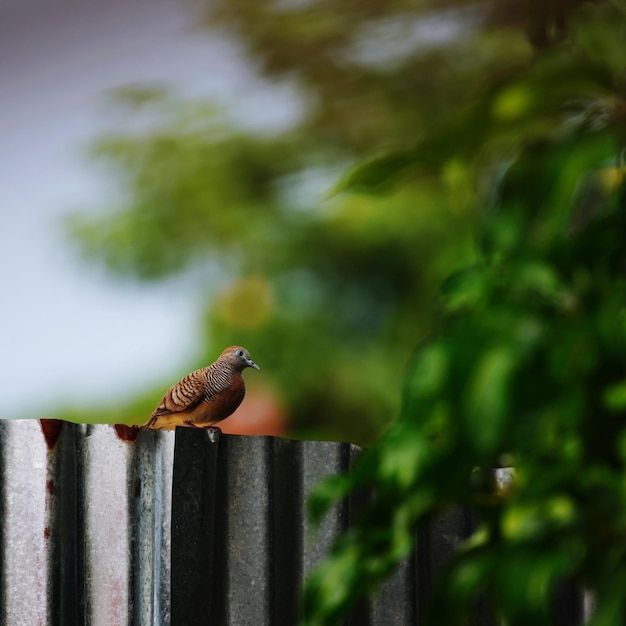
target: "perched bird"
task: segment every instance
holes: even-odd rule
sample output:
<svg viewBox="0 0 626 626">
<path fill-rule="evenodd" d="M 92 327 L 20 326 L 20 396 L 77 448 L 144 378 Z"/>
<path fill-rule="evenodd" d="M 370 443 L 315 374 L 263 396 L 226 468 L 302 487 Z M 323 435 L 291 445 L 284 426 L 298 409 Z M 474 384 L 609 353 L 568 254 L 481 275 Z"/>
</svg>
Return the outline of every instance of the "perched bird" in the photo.
<svg viewBox="0 0 626 626">
<path fill-rule="evenodd" d="M 248 351 L 241 346 L 232 346 L 225 349 L 217 360 L 209 366 L 197 370 L 187 375 L 166 393 L 144 426 L 153 429 L 173 430 L 177 426 L 188 426 L 202 428 L 207 428 L 231 415 L 241 403 L 245 394 L 245 387 L 242 371 L 248 366 L 260 371 L 259 366 L 252 360 Z"/>
</svg>

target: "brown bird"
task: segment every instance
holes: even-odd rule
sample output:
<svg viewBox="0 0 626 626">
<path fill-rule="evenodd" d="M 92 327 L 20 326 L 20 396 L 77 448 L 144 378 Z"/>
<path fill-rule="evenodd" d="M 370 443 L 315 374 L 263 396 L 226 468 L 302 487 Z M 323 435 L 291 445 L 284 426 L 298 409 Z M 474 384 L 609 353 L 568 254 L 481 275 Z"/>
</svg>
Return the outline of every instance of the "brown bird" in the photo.
<svg viewBox="0 0 626 626">
<path fill-rule="evenodd" d="M 144 426 L 153 429 L 173 430 L 177 426 L 184 426 L 207 428 L 231 415 L 241 403 L 245 394 L 245 387 L 242 371 L 248 366 L 260 371 L 259 366 L 252 360 L 248 351 L 241 346 L 232 346 L 225 349 L 217 360 L 209 366 L 197 370 L 187 375 L 167 392 Z"/>
</svg>

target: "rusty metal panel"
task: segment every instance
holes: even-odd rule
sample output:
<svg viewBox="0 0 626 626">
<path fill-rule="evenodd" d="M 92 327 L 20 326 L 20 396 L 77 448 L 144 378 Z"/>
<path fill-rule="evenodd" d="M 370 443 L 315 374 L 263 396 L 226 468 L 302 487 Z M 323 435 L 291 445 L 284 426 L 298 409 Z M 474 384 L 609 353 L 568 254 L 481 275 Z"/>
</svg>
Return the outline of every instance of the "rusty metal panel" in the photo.
<svg viewBox="0 0 626 626">
<path fill-rule="evenodd" d="M 82 454 L 82 498 L 83 518 L 86 621 L 94 626 L 105 626 L 110 624 L 131 625 L 132 555 L 132 510 L 130 506 L 130 496 L 134 487 L 132 483 L 132 470 L 135 454 L 135 446 L 120 439 L 112 427 L 87 425 L 83 427 Z"/>
<path fill-rule="evenodd" d="M 166 431 L 144 431 L 140 433 L 135 445 L 135 451 L 132 481 L 132 492 L 129 496 L 132 518 L 133 572 L 134 576 L 133 593 L 133 623 L 143 626 L 168 626 L 171 622 L 171 542 L 172 486 L 174 459 L 174 435 Z"/>
<path fill-rule="evenodd" d="M 3 624 L 27 625 L 36 624 L 79 624 L 82 617 L 80 606 L 82 595 L 78 549 L 76 430 L 71 425 L 53 420 L 41 424 L 36 421 L 0 421 L 0 513 L 2 517 L 0 541 L 0 564 L 2 568 L 0 583 L 1 604 L 0 613 Z"/>
<path fill-rule="evenodd" d="M 334 507 L 319 530 L 313 533 L 309 527 L 305 507 L 306 496 L 319 479 L 336 472 L 349 470 L 352 446 L 328 442 L 301 442 L 265 437 L 222 436 L 190 429 L 179 429 L 176 434 L 176 448 L 173 479 L 172 532 L 172 623 L 258 625 L 287 626 L 297 622 L 299 584 L 313 566 L 320 562 L 336 533 L 348 524 L 348 509 L 345 504 Z"/>
<path fill-rule="evenodd" d="M 87 624 L 107 626 L 111 624 L 169 625 L 170 621 L 170 538 L 171 492 L 174 435 L 152 431 L 141 432 L 136 440 L 125 440 L 109 425 L 81 426 L 82 505 L 85 611 Z"/>
<path fill-rule="evenodd" d="M 175 432 L 116 429 L 109 425 L 87 426 L 44 420 L 0 423 L 0 623 L 12 626 L 182 625 L 291 626 L 298 621 L 299 587 L 310 571 L 322 561 L 337 534 L 351 525 L 369 498 L 362 492 L 331 508 L 318 529 L 311 528 L 306 511 L 307 498 L 312 488 L 328 475 L 350 471 L 360 450 L 350 444 L 222 435 L 198 429 L 180 428 Z M 432 590 L 432 580 L 475 527 L 469 511 L 459 508 L 446 511 L 424 523 L 418 532 L 418 549 L 372 597 L 358 605 L 346 621 L 346 626 L 408 626 L 419 624 Z M 583 611 L 582 596 L 574 587 L 565 588 L 557 610 L 559 624 L 579 623 Z M 498 469 L 492 479 L 504 489 L 511 480 L 511 470 Z M 475 623 L 487 625 L 495 622 L 482 604 Z"/>
<path fill-rule="evenodd" d="M 51 533 L 51 495 L 47 480 L 51 480 L 48 449 L 38 422 L 2 421 L 0 427 L 2 468 L 0 472 L 2 511 L 2 592 L 0 612 L 2 623 L 18 626 L 45 625 L 51 623 L 53 601 L 47 582 L 47 575 L 50 564 L 48 547 Z"/>
</svg>

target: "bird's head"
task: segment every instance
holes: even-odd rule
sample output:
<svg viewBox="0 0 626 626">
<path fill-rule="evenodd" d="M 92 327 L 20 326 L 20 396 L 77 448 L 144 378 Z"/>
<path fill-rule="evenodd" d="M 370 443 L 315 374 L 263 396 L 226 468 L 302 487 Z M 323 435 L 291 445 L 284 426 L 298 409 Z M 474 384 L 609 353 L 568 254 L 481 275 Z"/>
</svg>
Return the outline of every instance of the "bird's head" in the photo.
<svg viewBox="0 0 626 626">
<path fill-rule="evenodd" d="M 240 372 L 248 366 L 260 371 L 260 367 L 252 360 L 248 351 L 244 348 L 240 346 L 232 346 L 225 349 L 220 356 L 220 359 L 227 362 Z"/>
</svg>

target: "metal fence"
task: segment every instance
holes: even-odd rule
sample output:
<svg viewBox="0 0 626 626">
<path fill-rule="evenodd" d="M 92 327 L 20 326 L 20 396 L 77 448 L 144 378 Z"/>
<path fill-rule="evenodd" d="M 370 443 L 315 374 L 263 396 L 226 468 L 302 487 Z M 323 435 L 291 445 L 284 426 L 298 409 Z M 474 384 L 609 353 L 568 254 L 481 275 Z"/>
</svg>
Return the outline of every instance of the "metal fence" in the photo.
<svg viewBox="0 0 626 626">
<path fill-rule="evenodd" d="M 297 441 L 268 437 L 221 436 L 195 429 L 135 432 L 106 425 L 77 425 L 50 420 L 0 421 L 0 621 L 7 626 L 61 625 L 66 626 L 171 625 L 292 626 L 297 624 L 299 586 L 310 570 L 322 559 L 335 535 L 349 524 L 361 502 L 347 501 L 331 510 L 320 529 L 313 533 L 307 522 L 305 499 L 312 486 L 328 474 L 348 471 L 359 449 L 344 443 Z M 347 622 L 351 626 L 408 626 L 420 623 L 435 572 L 473 529 L 471 514 L 455 509 L 424 525 L 419 532 L 419 548 L 375 596 L 357 606 Z M 583 618 L 583 597 L 571 589 L 560 598 L 557 623 L 570 626 Z M 477 607 L 475 624 L 495 623 L 484 607 Z"/>
</svg>

